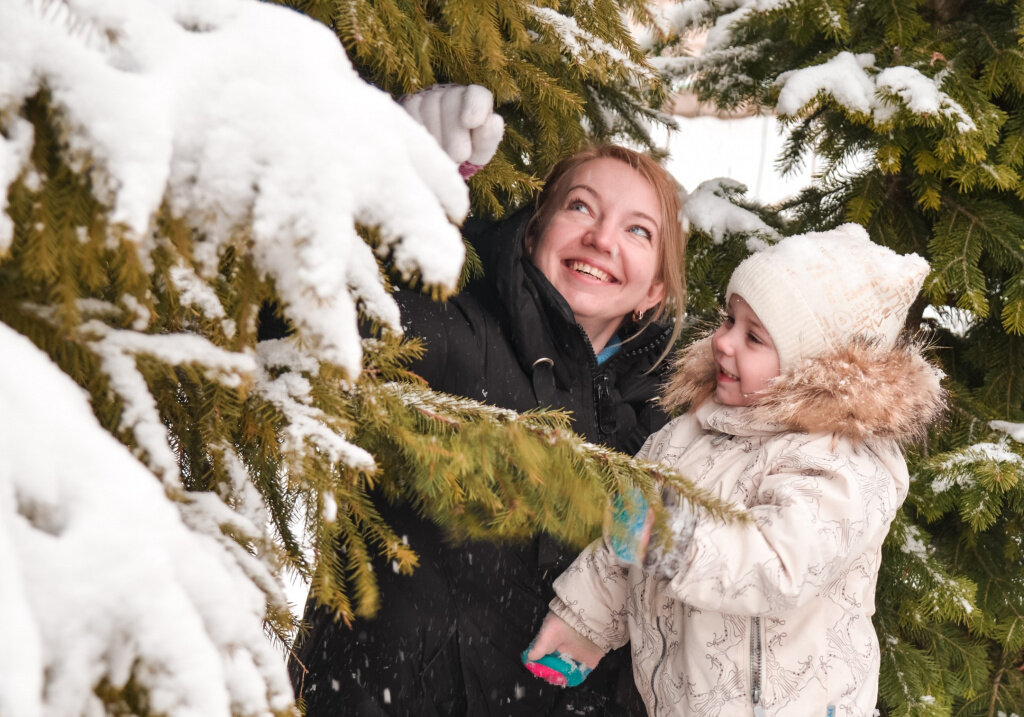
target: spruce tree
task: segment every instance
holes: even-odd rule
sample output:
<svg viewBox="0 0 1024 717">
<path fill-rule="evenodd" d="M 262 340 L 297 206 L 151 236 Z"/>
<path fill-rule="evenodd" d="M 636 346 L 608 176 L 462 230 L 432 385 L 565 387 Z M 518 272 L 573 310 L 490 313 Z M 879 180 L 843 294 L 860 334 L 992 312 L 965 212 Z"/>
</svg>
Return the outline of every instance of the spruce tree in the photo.
<svg viewBox="0 0 1024 717">
<path fill-rule="evenodd" d="M 722 108 L 750 106 L 779 115 L 789 140 L 778 164 L 784 170 L 799 166 L 813 151 L 822 163 L 812 186 L 782 206 L 760 208 L 785 234 L 830 228 L 848 220 L 866 226 L 873 239 L 902 252 L 916 252 L 930 260 L 933 270 L 910 322 L 921 326 L 946 373 L 950 402 L 948 420 L 933 431 L 926 446 L 911 453 L 912 489 L 886 543 L 876 600 L 882 656 L 879 707 L 883 715 L 999 715 L 1020 713 L 1024 702 L 1024 399 L 1024 200 L 1024 4 L 1008 0 L 898 0 L 884 3 L 825 0 L 736 1 L 688 0 L 672 6 L 657 50 L 657 65 Z M 708 232 L 698 232 L 691 242 L 691 279 L 700 275 L 719 294 L 733 264 L 747 252 L 741 237 L 731 236 L 719 247 Z M 679 41 L 690 32 L 707 32 L 707 45 L 699 57 L 686 57 Z"/>
<path fill-rule="evenodd" d="M 373 613 L 380 600 L 368 558 L 383 553 L 402 571 L 414 570 L 417 555 L 378 514 L 374 493 L 404 497 L 457 536 L 517 540 L 541 531 L 580 545 L 599 531 L 608 494 L 677 478 L 581 440 L 560 412 L 515 413 L 432 392 L 406 366 L 422 347 L 397 333 L 398 311 L 389 294 L 392 279 L 414 284 L 442 298 L 457 286 L 462 245 L 456 225 L 469 211 L 468 190 L 438 146 L 385 94 L 359 79 L 336 36 L 311 19 L 273 4 L 216 0 L 191 6 L 146 1 L 93 5 L 61 0 L 0 0 L 5 20 L 0 25 L 0 338 L 13 356 L 47 355 L 84 392 L 57 412 L 86 397 L 96 419 L 81 431 L 116 438 L 110 465 L 133 464 L 124 476 L 158 485 L 199 552 L 192 559 L 179 547 L 151 564 L 176 589 L 158 603 L 196 615 L 213 652 L 202 690 L 190 695 L 187 675 L 166 675 L 170 662 L 130 638 L 140 624 L 91 635 L 95 655 L 45 644 L 20 665 L 40 689 L 17 690 L 0 677 L 0 712 L 22 698 L 25 715 L 43 714 L 56 687 L 70 685 L 70 698 L 111 714 L 291 714 L 282 670 L 221 620 L 235 595 L 263 599 L 268 631 L 287 642 L 292 627 L 279 580 L 290 569 L 310 579 L 312 594 L 344 620 Z M 657 114 L 643 103 L 661 90 L 624 29 L 621 11 L 640 3 L 571 3 L 572 15 L 518 3 L 499 3 L 482 15 L 476 3 L 402 4 L 411 14 L 401 21 L 387 2 L 345 5 L 353 39 L 345 43 L 358 69 L 390 90 L 410 91 L 434 82 L 489 80 L 511 125 L 502 154 L 475 187 L 486 211 L 497 211 L 496 201 L 523 199 L 549 165 L 590 133 L 602 137 Z M 40 491 L 51 465 L 27 445 L 14 466 L 0 466 L 0 524 L 15 525 L 33 545 L 64 539 L 74 491 Z M 0 572 L 39 635 L 60 634 L 61 616 L 17 592 L 23 582 L 40 591 L 68 574 L 60 561 L 23 566 L 28 557 L 0 541 Z M 257 342 L 257 312 L 274 304 L 295 331 L 288 339 Z M 190 572 L 211 554 L 232 585 L 214 590 Z M 116 518 L 91 527 L 126 546 L 135 540 Z M 17 385 L 19 365 L 4 364 L 1 387 Z M 96 603 L 100 615 L 118 612 L 117 592 Z M 573 45 L 577 28 L 607 41 Z M 159 627 L 163 612 L 142 608 L 140 619 Z M 86 486 L 84 473 L 60 476 L 67 485 Z M 147 585 L 118 583 L 125 599 Z M 371 338 L 359 338 L 358 321 L 376 327 Z M 36 345 L 36 355 L 10 337 L 18 333 Z M 6 412 L 3 430 L 17 428 L 18 415 Z M 14 653 L 3 649 L 0 664 L 14 664 Z"/>
</svg>

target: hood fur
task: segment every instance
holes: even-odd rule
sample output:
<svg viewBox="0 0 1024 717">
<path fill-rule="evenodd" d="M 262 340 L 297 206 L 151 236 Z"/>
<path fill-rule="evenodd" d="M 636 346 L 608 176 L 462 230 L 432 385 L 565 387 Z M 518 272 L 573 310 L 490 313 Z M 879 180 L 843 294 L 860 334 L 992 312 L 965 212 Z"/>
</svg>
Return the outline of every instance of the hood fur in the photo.
<svg viewBox="0 0 1024 717">
<path fill-rule="evenodd" d="M 945 393 L 941 385 L 943 372 L 924 358 L 921 345 L 907 342 L 889 350 L 866 341 L 855 341 L 843 348 L 827 353 L 785 372 L 773 381 L 750 410 L 755 420 L 778 423 L 790 430 L 807 433 L 833 433 L 854 440 L 864 440 L 871 437 L 892 439 L 902 443 L 923 439 L 928 426 L 939 418 L 945 407 Z M 676 361 L 673 374 L 666 386 L 661 402 L 668 411 L 698 406 L 713 395 L 715 389 L 717 369 L 712 355 L 710 335 L 688 346 Z"/>
</svg>

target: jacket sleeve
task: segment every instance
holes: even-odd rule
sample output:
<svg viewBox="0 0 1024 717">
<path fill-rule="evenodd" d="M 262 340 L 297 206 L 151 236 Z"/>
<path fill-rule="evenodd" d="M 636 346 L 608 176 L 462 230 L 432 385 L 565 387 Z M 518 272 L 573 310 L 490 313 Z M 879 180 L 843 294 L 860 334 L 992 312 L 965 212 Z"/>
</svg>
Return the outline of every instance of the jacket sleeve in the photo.
<svg viewBox="0 0 1024 717">
<path fill-rule="evenodd" d="M 458 369 L 467 356 L 473 356 L 478 361 L 482 360 L 482 348 L 475 350 L 480 344 L 477 325 L 456 301 L 440 302 L 416 291 L 401 289 L 394 293 L 401 312 L 403 329 L 407 336 L 420 339 L 424 346 L 424 354 L 409 367 L 436 390 L 464 394 L 456 388 L 462 385 Z"/>
<path fill-rule="evenodd" d="M 669 591 L 678 599 L 694 607 L 736 614 L 754 615 L 780 612 L 796 608 L 843 582 L 839 578 L 853 570 L 877 575 L 880 548 L 891 522 L 907 491 L 906 463 L 895 446 L 872 449 L 826 435 L 800 436 L 792 442 L 777 458 L 770 460 L 747 512 L 749 521 L 718 522 L 701 513 L 675 525 L 684 525 L 672 550 L 654 551 L 646 569 L 654 569 L 669 582 Z"/>
<path fill-rule="evenodd" d="M 630 567 L 619 562 L 607 548 L 603 539 L 598 539 L 586 548 L 566 571 L 556 579 L 553 586 L 556 596 L 550 603 L 550 609 L 581 634 L 606 651 L 620 647 L 629 641 L 626 604 Z"/>
<path fill-rule="evenodd" d="M 403 330 L 408 337 L 420 339 L 424 345 L 424 353 L 420 358 L 413 362 L 410 368 L 424 379 L 432 387 L 442 385 L 448 350 L 448 334 L 447 329 L 450 319 L 447 315 L 450 307 L 442 303 L 433 301 L 430 297 L 414 291 L 399 289 L 393 294 L 400 309 Z"/>
<path fill-rule="evenodd" d="M 609 548 L 604 538 L 599 538 L 589 545 L 555 581 L 553 586 L 556 596 L 550 604 L 550 609 L 580 633 L 606 651 L 620 647 L 629 641 L 627 599 L 631 570 L 636 568 L 619 560 Z M 658 438 L 656 434 L 649 437 L 637 454 L 637 459 L 647 459 L 651 445 Z"/>
</svg>

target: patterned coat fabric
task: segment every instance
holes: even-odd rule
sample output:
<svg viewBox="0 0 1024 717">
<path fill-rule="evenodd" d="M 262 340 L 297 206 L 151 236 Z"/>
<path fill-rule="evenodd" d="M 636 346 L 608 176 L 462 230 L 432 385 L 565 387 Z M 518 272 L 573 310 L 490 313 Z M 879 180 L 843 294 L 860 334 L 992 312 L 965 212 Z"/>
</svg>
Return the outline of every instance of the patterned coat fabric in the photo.
<svg viewBox="0 0 1024 717">
<path fill-rule="evenodd" d="M 650 715 L 730 716 L 741 715 L 870 716 L 875 708 L 880 655 L 871 619 L 882 544 L 910 483 L 900 443 L 921 434 L 942 409 L 941 375 L 910 345 L 888 350 L 860 343 L 787 373 L 775 381 L 764 399 L 752 407 L 724 407 L 712 397 L 715 371 L 707 339 L 685 352 L 669 392 L 669 401 L 699 406 L 653 434 L 637 455 L 672 466 L 710 492 L 743 508 L 749 521 L 718 522 L 667 495 L 671 533 L 667 542 L 655 537 L 644 567 L 622 565 L 600 540 L 588 547 L 556 582 L 552 611 L 605 650 L 631 642 L 635 679 Z"/>
</svg>

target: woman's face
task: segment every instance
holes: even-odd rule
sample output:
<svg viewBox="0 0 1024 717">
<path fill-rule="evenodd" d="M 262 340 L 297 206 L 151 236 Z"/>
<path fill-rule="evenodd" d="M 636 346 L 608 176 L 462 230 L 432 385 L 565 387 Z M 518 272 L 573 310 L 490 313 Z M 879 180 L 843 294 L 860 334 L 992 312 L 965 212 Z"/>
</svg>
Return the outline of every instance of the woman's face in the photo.
<svg viewBox="0 0 1024 717">
<path fill-rule="evenodd" d="M 566 300 L 578 322 L 587 333 L 596 353 L 603 348 L 626 316 L 635 311 L 648 311 L 664 298 L 664 286 L 659 277 L 660 246 L 662 239 L 661 205 L 651 184 L 627 164 L 612 158 L 598 158 L 580 165 L 569 175 L 568 192 L 541 231 L 532 253 L 532 261 Z"/>
</svg>

